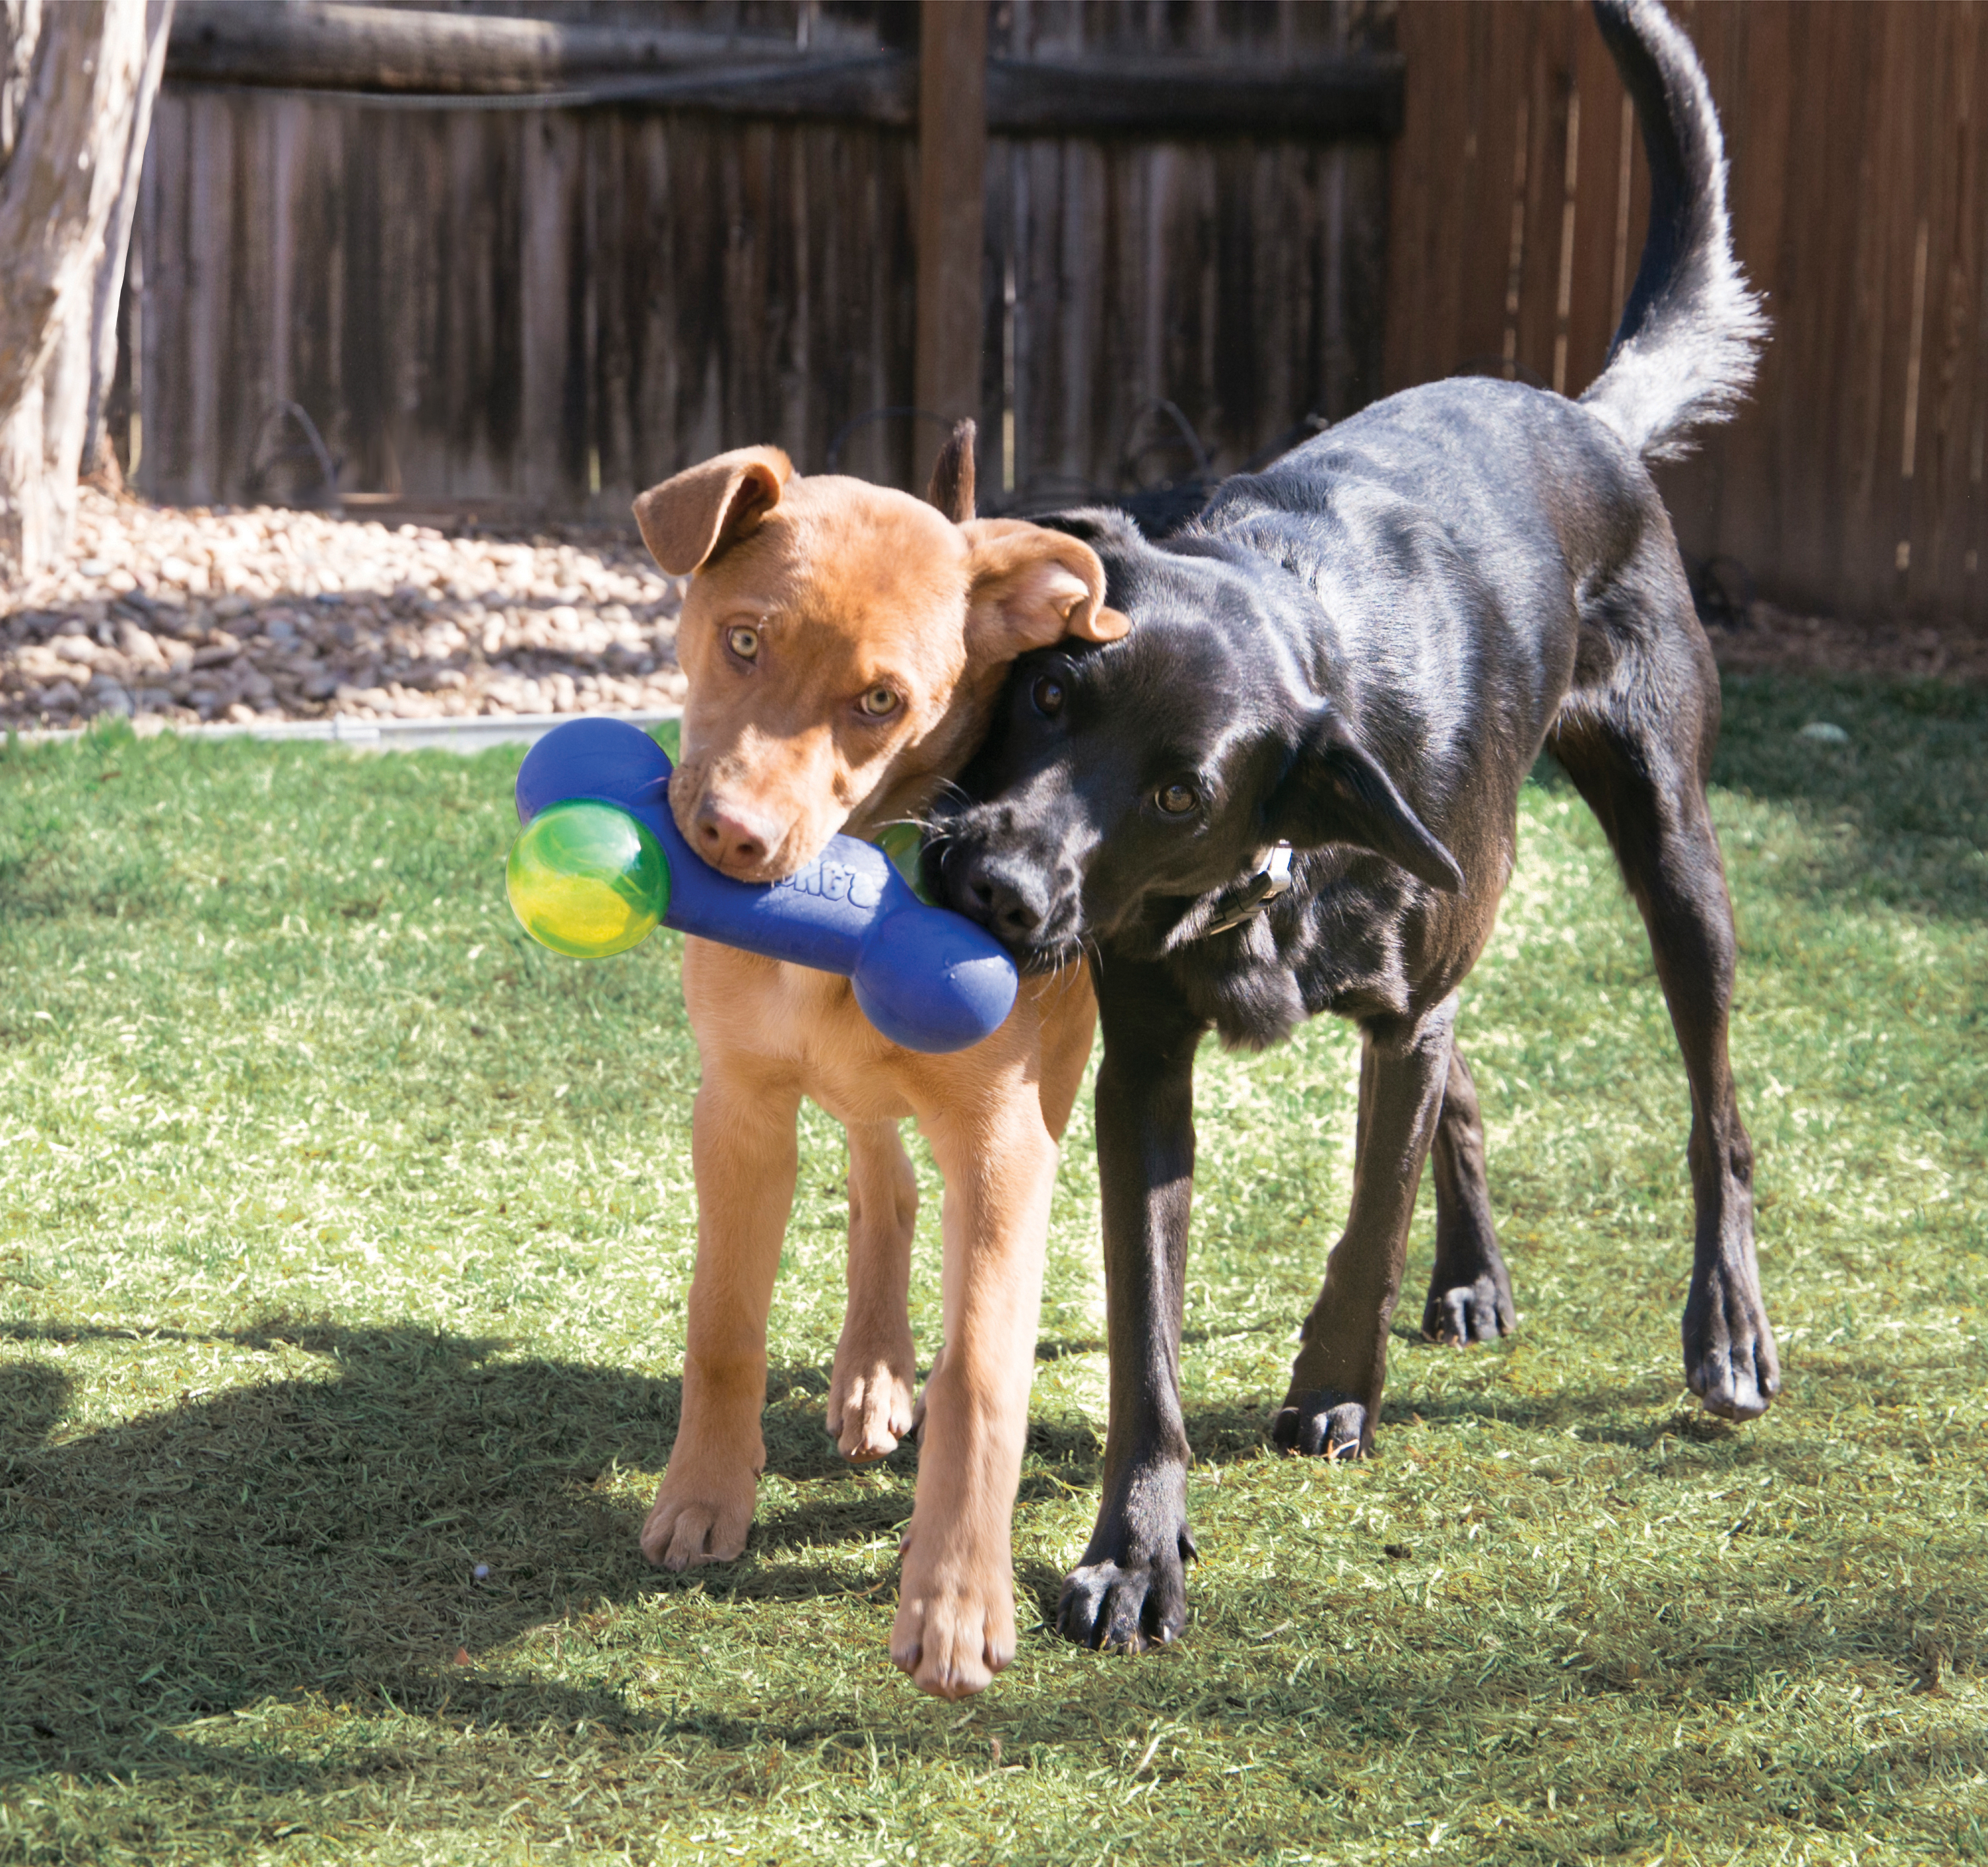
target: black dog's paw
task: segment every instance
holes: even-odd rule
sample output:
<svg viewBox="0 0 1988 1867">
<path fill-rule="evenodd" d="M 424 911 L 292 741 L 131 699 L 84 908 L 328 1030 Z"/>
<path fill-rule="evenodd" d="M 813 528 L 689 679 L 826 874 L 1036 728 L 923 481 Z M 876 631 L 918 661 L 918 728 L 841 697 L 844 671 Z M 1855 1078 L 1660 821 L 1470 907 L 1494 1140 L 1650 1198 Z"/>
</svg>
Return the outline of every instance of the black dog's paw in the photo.
<svg viewBox="0 0 1988 1867">
<path fill-rule="evenodd" d="M 1439 1274 L 1432 1284 L 1422 1324 L 1422 1335 L 1431 1341 L 1466 1347 L 1476 1343 L 1493 1341 L 1514 1331 L 1516 1319 L 1508 1287 L 1487 1271 L 1468 1284 L 1447 1284 Z"/>
<path fill-rule="evenodd" d="M 1058 1629 L 1066 1639 L 1093 1649 L 1138 1653 L 1153 1646 L 1172 1644 L 1184 1630 L 1186 1621 L 1185 1564 L 1196 1554 L 1192 1535 L 1183 1523 L 1174 1539 L 1144 1560 L 1102 1561 L 1080 1565 L 1065 1579 L 1056 1613 Z"/>
<path fill-rule="evenodd" d="M 1271 1426 L 1273 1441 L 1283 1451 L 1334 1459 L 1364 1456 L 1371 1449 L 1371 1429 L 1367 1406 L 1341 1392 L 1328 1389 L 1289 1396 Z"/>
<path fill-rule="evenodd" d="M 1696 1280 L 1685 1313 L 1682 1332 L 1686 1384 L 1709 1412 L 1726 1419 L 1742 1422 L 1761 1416 L 1781 1388 L 1775 1338 L 1750 1265 L 1739 1269 L 1717 1268 L 1701 1283 Z"/>
</svg>

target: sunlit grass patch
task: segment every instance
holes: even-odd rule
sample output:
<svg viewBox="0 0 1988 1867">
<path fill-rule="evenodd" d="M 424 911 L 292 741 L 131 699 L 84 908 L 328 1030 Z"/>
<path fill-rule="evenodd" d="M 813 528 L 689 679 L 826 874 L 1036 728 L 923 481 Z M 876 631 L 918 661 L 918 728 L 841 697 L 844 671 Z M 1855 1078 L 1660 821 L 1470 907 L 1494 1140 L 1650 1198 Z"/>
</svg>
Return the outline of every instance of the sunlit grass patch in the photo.
<svg viewBox="0 0 1988 1867">
<path fill-rule="evenodd" d="M 1016 1545 L 1025 1637 L 1016 1667 L 971 1706 L 919 1700 L 884 1655 L 914 1459 L 847 1471 L 821 1429 L 842 1294 L 844 1157 L 835 1125 L 811 1112 L 774 1321 L 768 1473 L 747 1558 L 686 1579 L 646 1571 L 634 1538 L 674 1429 L 693 1223 L 687 1120 L 697 1074 L 667 934 L 616 962 L 560 961 L 518 932 L 501 888 L 514 761 L 130 739 L 0 756 L 0 1861 L 897 1860 L 1988 1860 L 1988 701 L 1956 689 L 1732 682 L 1715 797 L 1743 940 L 1733 1054 L 1759 1158 L 1762 1267 L 1789 1386 L 1767 1419 L 1740 1431 L 1706 1420 L 1682 1395 L 1677 1323 L 1691 1255 L 1685 1085 L 1641 934 L 1591 818 L 1550 772 L 1526 790 L 1521 865 L 1459 1024 L 1485 1101 L 1493 1189 L 1524 1322 L 1509 1346 L 1459 1355 L 1412 1340 L 1431 1250 L 1425 1196 L 1377 1462 L 1334 1469 L 1270 1456 L 1263 1433 L 1348 1193 L 1352 1038 L 1327 1022 L 1263 1057 L 1205 1055 L 1185 1359 L 1199 1563 L 1182 1647 L 1134 1662 L 1077 1652 L 1039 1623 L 1094 1514 L 1105 1384 L 1088 1108 L 1065 1149 Z M 914 1305 L 922 1353 L 937 1345 L 936 1185 L 925 1179 Z M 1800 736 L 1818 718 L 1848 731 L 1847 747 Z"/>
</svg>

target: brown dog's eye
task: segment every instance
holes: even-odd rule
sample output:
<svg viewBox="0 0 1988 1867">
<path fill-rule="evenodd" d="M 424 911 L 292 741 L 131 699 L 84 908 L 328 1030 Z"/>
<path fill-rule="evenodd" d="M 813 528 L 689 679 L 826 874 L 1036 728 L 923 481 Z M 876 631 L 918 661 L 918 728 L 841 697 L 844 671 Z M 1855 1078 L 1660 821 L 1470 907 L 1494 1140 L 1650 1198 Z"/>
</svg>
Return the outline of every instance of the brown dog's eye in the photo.
<svg viewBox="0 0 1988 1867">
<path fill-rule="evenodd" d="M 900 704 L 899 695 L 888 686 L 879 685 L 871 688 L 864 694 L 859 703 L 862 711 L 871 718 L 880 719 L 887 717 L 896 711 Z"/>
<path fill-rule="evenodd" d="M 1184 815 L 1195 810 L 1198 800 L 1195 791 L 1186 784 L 1177 783 L 1162 788 L 1158 792 L 1155 800 L 1161 811 L 1170 815 Z"/>
<path fill-rule="evenodd" d="M 732 652 L 742 660 L 752 661 L 756 658 L 760 645 L 759 631 L 753 627 L 739 626 L 729 630 L 726 640 Z"/>
<path fill-rule="evenodd" d="M 1053 678 L 1046 676 L 1036 681 L 1031 691 L 1032 701 L 1037 711 L 1045 717 L 1053 717 L 1061 711 L 1064 700 L 1064 691 L 1060 683 Z"/>
</svg>

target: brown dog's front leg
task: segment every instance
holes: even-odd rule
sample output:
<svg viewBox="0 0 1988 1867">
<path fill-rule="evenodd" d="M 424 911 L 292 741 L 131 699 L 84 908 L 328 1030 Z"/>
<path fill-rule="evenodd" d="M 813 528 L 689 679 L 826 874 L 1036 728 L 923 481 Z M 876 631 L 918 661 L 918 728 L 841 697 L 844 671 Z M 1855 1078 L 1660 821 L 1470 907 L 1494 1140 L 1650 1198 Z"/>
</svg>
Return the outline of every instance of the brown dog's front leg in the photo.
<svg viewBox="0 0 1988 1867">
<path fill-rule="evenodd" d="M 983 1689 L 1013 1659 L 1016 1647 L 1010 1521 L 1024 1446 L 1056 1154 L 1033 1091 L 1026 1086 L 984 1119 L 945 1114 L 927 1128 L 945 1183 L 942 1278 L 946 1349 L 928 1382 L 916 1503 L 904 1540 L 900 1601 L 891 1639 L 891 1658 L 924 1690 L 952 1700 Z"/>
<path fill-rule="evenodd" d="M 827 1427 L 844 1456 L 857 1462 L 886 1456 L 912 1428 L 915 1355 L 908 1314 L 911 1257 L 918 1203 L 917 1182 L 894 1121 L 848 1125 L 850 1223 L 847 1309 L 833 1365 L 827 1414 Z"/>
<path fill-rule="evenodd" d="M 698 1254 L 690 1297 L 680 1423 L 665 1475 L 641 1533 L 641 1549 L 648 1561 L 677 1571 L 702 1561 L 733 1560 L 744 1551 L 765 1451 L 759 1423 L 766 1395 L 766 1331 L 773 1287 L 793 1199 L 797 1168 L 798 1091 L 735 1072 L 725 1058 L 708 1057 L 693 1113 L 692 1148 L 698 1209 Z"/>
<path fill-rule="evenodd" d="M 1384 1380 L 1389 1324 L 1402 1281 L 1407 1236 L 1420 1181 L 1449 1079 L 1456 1002 L 1454 995 L 1404 1030 L 1369 1026 L 1363 1032 L 1354 1195 L 1345 1233 L 1330 1254 L 1322 1290 L 1303 1324 L 1288 1395 L 1272 1429 L 1276 1443 L 1286 1449 L 1336 1458 L 1370 1453 Z"/>
</svg>

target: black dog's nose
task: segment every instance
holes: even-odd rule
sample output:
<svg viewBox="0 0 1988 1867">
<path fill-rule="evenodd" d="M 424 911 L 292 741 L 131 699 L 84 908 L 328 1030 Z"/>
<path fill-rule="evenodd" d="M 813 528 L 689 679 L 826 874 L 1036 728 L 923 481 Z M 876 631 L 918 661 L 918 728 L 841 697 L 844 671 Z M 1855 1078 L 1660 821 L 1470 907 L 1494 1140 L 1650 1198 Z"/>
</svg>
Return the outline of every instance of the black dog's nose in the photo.
<svg viewBox="0 0 1988 1867">
<path fill-rule="evenodd" d="M 1026 942 L 1042 925 L 1048 911 L 1048 891 L 1041 876 L 1031 869 L 992 852 L 977 852 L 955 868 L 951 878 L 955 906 L 1006 942 Z"/>
</svg>

